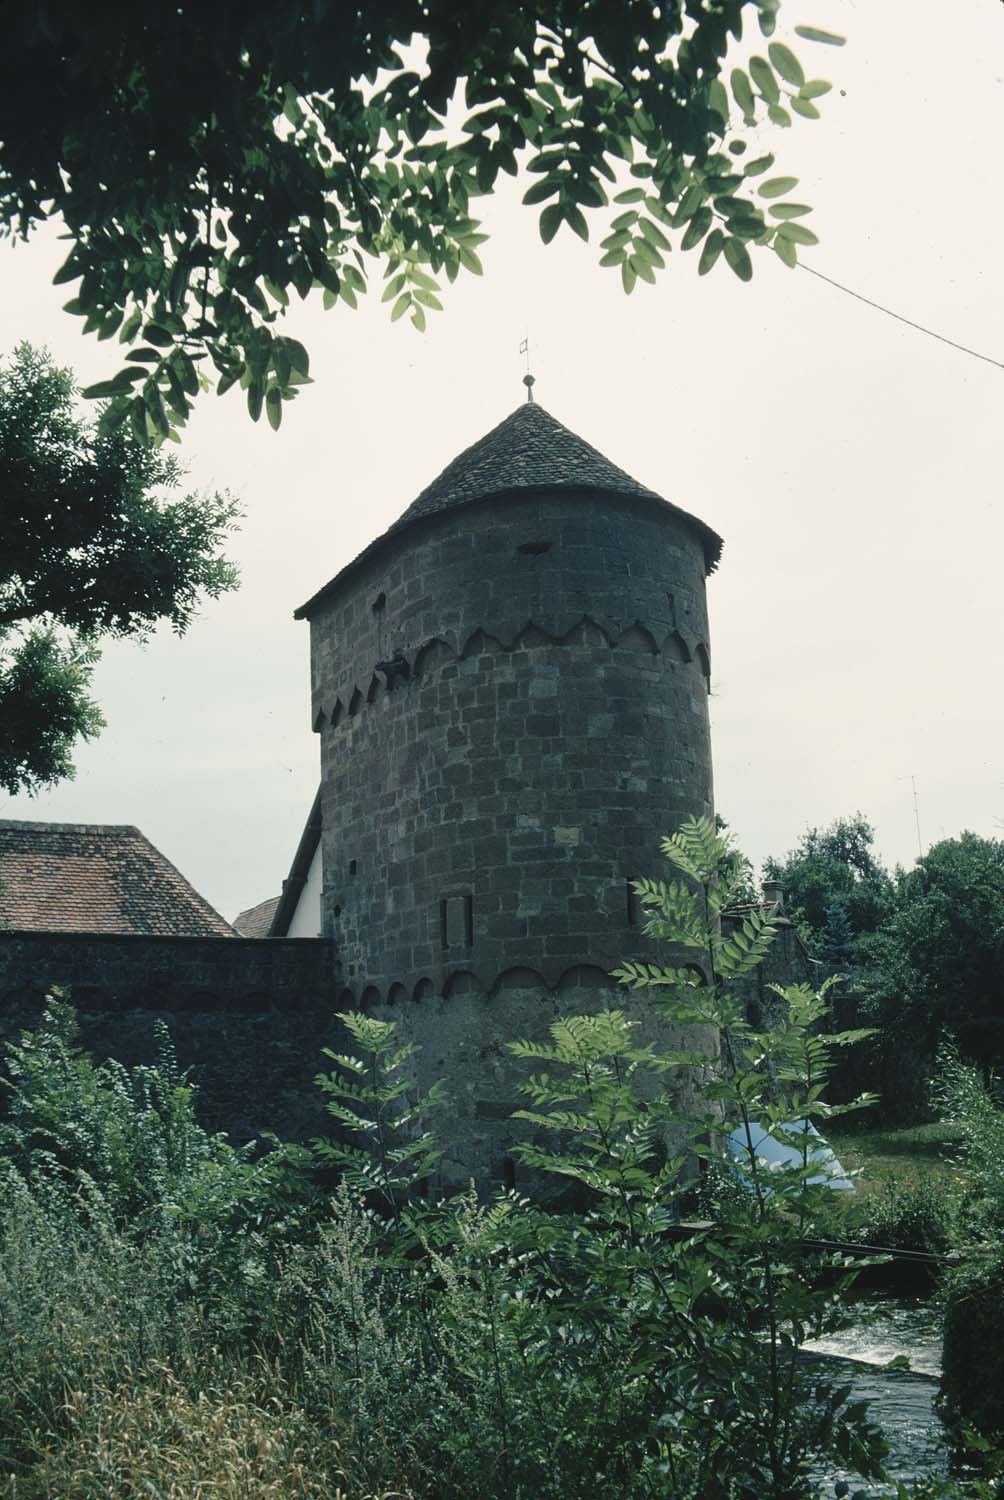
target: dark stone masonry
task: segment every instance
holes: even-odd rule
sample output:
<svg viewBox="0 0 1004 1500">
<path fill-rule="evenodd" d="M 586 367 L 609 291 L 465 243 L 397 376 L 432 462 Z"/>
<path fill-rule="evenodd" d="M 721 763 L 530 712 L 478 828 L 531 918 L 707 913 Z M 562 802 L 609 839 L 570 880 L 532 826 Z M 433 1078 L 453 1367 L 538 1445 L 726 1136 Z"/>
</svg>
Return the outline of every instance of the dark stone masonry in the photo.
<svg viewBox="0 0 1004 1500">
<path fill-rule="evenodd" d="M 338 1026 L 333 1012 L 355 1006 L 400 1023 L 402 1039 L 419 1043 L 418 1081 L 445 1080 L 451 1103 L 439 1123 L 447 1179 L 521 1181 L 512 1153 L 522 1067 L 506 1048 L 516 1038 L 544 1039 L 554 1018 L 614 1003 L 641 1021 L 642 1035 L 715 1053 L 718 1038 L 708 1029 L 670 1036 L 644 995 L 617 989 L 608 972 L 624 959 L 657 957 L 643 933 L 629 882 L 665 871 L 659 840 L 688 818 L 713 812 L 708 696 L 711 663 L 704 581 L 719 559 L 721 541 L 705 524 L 641 486 L 535 405 L 527 403 L 454 461 L 390 528 L 297 612 L 311 627 L 312 719 L 321 747 L 322 940 L 117 937 L 7 933 L 0 942 L 0 1037 L 34 1021 L 48 984 L 70 986 L 87 1046 L 129 1062 L 150 1058 L 155 1017 L 169 1019 L 181 1060 L 201 1086 L 209 1123 L 245 1137 L 267 1128 L 302 1138 L 324 1123 L 313 1079 Z M 750 1006 L 769 1010 L 768 978 L 806 977 L 804 957 L 790 931 L 750 987 Z M 698 1070 L 677 1080 L 682 1103 L 695 1103 L 702 1080 Z"/>
<path fill-rule="evenodd" d="M 114 1056 L 126 1065 L 152 1061 L 156 1054 L 154 1022 L 167 1021 L 181 1065 L 199 1088 L 199 1117 L 210 1130 L 228 1130 L 237 1141 L 253 1138 L 267 1128 L 290 1138 L 303 1138 L 324 1129 L 323 1104 L 312 1080 L 326 1063 L 320 1052 L 333 1038 L 333 953 L 323 940 L 268 940 L 6 932 L 0 935 L 0 1042 L 14 1038 L 40 1020 L 46 992 L 54 986 L 68 988 L 79 1018 L 82 1043 L 99 1057 Z"/>
<path fill-rule="evenodd" d="M 522 1036 L 543 1036 L 555 1015 L 602 1006 L 613 991 L 607 972 L 626 956 L 647 956 L 628 882 L 664 868 L 659 839 L 689 817 L 713 812 L 708 697 L 710 657 L 704 581 L 721 544 L 707 526 L 639 486 L 536 407 L 527 405 L 454 463 L 396 524 L 298 613 L 311 619 L 312 719 L 321 737 L 325 931 L 339 954 L 343 1005 L 356 1004 L 399 1021 L 406 1036 L 420 1043 L 422 1082 L 445 1077 L 451 1093 L 449 1158 L 456 1175 L 507 1177 L 518 1071 L 504 1044 Z M 620 991 L 618 1003 L 642 1014 L 643 1003 Z"/>
</svg>

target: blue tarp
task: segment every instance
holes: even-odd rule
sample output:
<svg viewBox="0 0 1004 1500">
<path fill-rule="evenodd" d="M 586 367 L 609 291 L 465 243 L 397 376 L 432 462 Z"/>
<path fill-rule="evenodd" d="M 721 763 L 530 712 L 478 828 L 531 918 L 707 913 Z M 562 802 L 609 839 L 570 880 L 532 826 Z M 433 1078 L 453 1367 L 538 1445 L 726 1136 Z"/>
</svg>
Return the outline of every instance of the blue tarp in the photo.
<svg viewBox="0 0 1004 1500">
<path fill-rule="evenodd" d="M 751 1120 L 749 1140 L 743 1126 L 739 1127 L 728 1136 L 728 1151 L 741 1169 L 748 1168 L 750 1147 L 758 1160 L 764 1162 L 768 1168 L 781 1165 L 800 1166 L 802 1161 L 802 1150 L 794 1145 L 779 1141 L 766 1132 L 759 1122 Z M 819 1172 L 808 1180 L 837 1190 L 855 1192 L 854 1183 L 847 1175 L 828 1144 L 810 1122 L 798 1121 L 787 1128 L 790 1132 L 805 1131 L 810 1138 L 808 1157 L 810 1164 L 819 1168 Z"/>
</svg>

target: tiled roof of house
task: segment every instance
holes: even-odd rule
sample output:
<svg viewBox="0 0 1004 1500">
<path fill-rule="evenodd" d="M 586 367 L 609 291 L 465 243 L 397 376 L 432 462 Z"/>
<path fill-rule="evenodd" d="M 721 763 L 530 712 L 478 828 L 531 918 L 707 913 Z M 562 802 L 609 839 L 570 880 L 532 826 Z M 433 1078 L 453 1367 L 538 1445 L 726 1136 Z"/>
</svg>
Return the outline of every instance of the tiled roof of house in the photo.
<svg viewBox="0 0 1004 1500">
<path fill-rule="evenodd" d="M 210 906 L 137 828 L 130 826 L 70 824 L 0 820 L 0 926 L 31 931 L 234 937 L 234 929 Z"/>
<path fill-rule="evenodd" d="M 392 526 L 296 612 L 296 618 L 306 618 L 342 577 L 389 538 L 416 521 L 479 501 L 528 492 L 598 492 L 650 501 L 692 524 L 701 537 L 707 570 L 713 571 L 721 555 L 722 539 L 705 523 L 646 488 L 555 419 L 536 402 L 525 402 L 493 429 L 459 455 L 428 485 Z"/>
<path fill-rule="evenodd" d="M 274 896 L 238 914 L 232 924 L 235 930 L 240 936 L 250 938 L 264 938 L 270 936 L 274 917 L 281 900 L 281 896 Z"/>
</svg>

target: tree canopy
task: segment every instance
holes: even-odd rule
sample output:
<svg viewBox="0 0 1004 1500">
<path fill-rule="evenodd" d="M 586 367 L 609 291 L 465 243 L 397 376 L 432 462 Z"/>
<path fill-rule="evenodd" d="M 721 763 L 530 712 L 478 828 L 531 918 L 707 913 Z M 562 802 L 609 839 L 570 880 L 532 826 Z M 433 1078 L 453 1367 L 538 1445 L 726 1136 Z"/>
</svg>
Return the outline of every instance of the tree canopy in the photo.
<svg viewBox="0 0 1004 1500">
<path fill-rule="evenodd" d="M 958 837 L 937 842 L 910 871 L 899 873 L 895 912 L 868 946 L 868 1017 L 903 1034 L 910 1033 L 931 1057 L 946 1031 L 956 1039 L 965 1055 L 998 1068 L 1004 1063 L 1004 842 L 965 832 Z"/>
<path fill-rule="evenodd" d="M 161 620 L 182 634 L 202 599 L 235 587 L 236 571 L 218 552 L 238 512 L 227 495 L 176 495 L 183 474 L 177 462 L 138 440 L 127 429 L 107 430 L 78 417 L 72 373 L 54 366 L 49 357 L 23 344 L 0 371 L 0 676 L 0 787 L 11 793 L 34 792 L 71 774 L 74 743 L 96 734 L 104 722 L 87 689 L 101 638 L 142 637 Z"/>
<path fill-rule="evenodd" d="M 71 248 L 56 281 L 78 284 L 66 308 L 84 319 L 84 329 L 128 347 L 123 369 L 88 393 L 111 400 L 109 421 L 129 420 L 140 440 L 175 435 L 201 386 L 244 387 L 251 416 L 279 425 L 284 404 L 310 376 L 307 350 L 274 330 L 291 297 L 320 289 L 327 303 L 354 304 L 375 272 L 394 319 L 407 315 L 419 329 L 439 302 L 442 278 L 481 269 L 472 201 L 523 165 L 534 177 L 523 202 L 540 207 L 540 235 L 548 242 L 563 226 L 586 239 L 590 211 L 605 214 L 602 263 L 619 273 L 626 291 L 655 279 L 672 247 L 698 251 L 702 274 L 720 261 L 745 281 L 752 275 L 751 246 L 769 246 L 789 266 L 817 236 L 802 222 L 810 207 L 790 199 L 795 177 L 769 176 L 773 155 L 748 156 L 746 135 L 762 120 L 789 126 L 793 115 L 814 119 L 828 82 L 809 76 L 790 46 L 774 36 L 780 0 L 541 0 L 532 6 L 458 0 L 311 0 L 222 0 L 211 6 L 188 0 L 115 0 L 90 8 L 70 0 L 13 0 L 5 9 L 5 46 L 0 56 L 0 230 L 23 237 L 49 218 L 63 223 Z M 728 49 L 754 17 L 765 39 L 763 50 L 724 76 Z M 809 25 L 794 30 L 810 43 L 842 40 Z"/>
<path fill-rule="evenodd" d="M 787 910 L 807 926 L 811 938 L 818 941 L 825 932 L 829 943 L 836 942 L 846 920 L 853 938 L 875 930 L 891 910 L 894 889 L 892 879 L 873 853 L 874 829 L 859 812 L 851 817 L 838 819 L 825 829 L 809 828 L 798 843 L 783 859 L 768 858 L 763 866 L 766 877 L 781 882 Z"/>
</svg>

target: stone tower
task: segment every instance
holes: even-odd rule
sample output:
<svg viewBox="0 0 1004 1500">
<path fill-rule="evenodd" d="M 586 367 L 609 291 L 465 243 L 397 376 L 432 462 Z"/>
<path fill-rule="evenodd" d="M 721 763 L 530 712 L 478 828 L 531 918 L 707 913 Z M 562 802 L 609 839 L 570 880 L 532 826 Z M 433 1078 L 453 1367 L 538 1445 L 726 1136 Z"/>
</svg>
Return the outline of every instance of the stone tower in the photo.
<svg viewBox="0 0 1004 1500">
<path fill-rule="evenodd" d="M 445 1078 L 450 1093 L 447 1166 L 456 1178 L 513 1179 L 509 1149 L 519 1067 L 504 1048 L 509 1039 L 543 1034 L 555 1016 L 602 1005 L 612 998 L 608 971 L 626 956 L 647 956 L 628 882 L 639 875 L 663 873 L 659 839 L 688 817 L 713 811 L 707 694 L 710 666 L 704 580 L 719 558 L 721 539 L 704 524 L 635 481 L 530 401 L 454 460 L 397 521 L 296 613 L 311 622 L 313 728 L 321 734 L 325 935 L 336 940 L 344 1006 L 360 1006 L 398 1021 L 404 1036 L 421 1044 L 420 1079 Z"/>
</svg>

